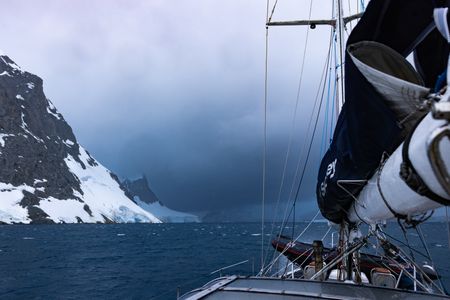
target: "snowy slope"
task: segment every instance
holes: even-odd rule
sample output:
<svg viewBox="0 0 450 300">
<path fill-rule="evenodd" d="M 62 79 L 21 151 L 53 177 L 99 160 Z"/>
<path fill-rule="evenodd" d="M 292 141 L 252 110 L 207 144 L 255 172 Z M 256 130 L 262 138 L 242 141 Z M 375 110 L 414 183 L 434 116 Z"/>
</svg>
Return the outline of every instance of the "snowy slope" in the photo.
<svg viewBox="0 0 450 300">
<path fill-rule="evenodd" d="M 80 180 L 82 193 L 73 189 L 74 198 L 64 199 L 59 199 L 52 197 L 43 197 L 35 207 L 38 208 L 47 215 L 47 219 L 57 223 L 102 223 L 106 222 L 123 223 L 147 222 L 154 223 L 162 223 L 159 219 L 149 212 L 138 206 L 127 197 L 117 181 L 112 177 L 112 173 L 103 166 L 97 162 L 79 145 L 81 152 L 79 159 L 84 163 L 85 168 L 70 155 L 64 160 L 70 171 L 70 172 Z M 33 194 L 37 191 L 45 192 L 45 188 L 36 188 L 25 185 L 17 186 L 0 182 L 0 221 L 6 223 L 30 223 L 32 220 L 28 215 L 27 209 L 21 206 L 20 203 L 26 192 Z M 35 180 L 35 183 L 47 182 L 45 180 Z"/>
<path fill-rule="evenodd" d="M 145 222 L 160 223 L 161 221 L 152 214 L 140 208 L 131 201 L 113 178 L 110 171 L 100 164 L 92 159 L 85 149 L 80 146 L 80 159 L 86 167 L 85 169 L 70 155 L 64 160 L 69 169 L 81 182 L 81 188 L 83 195 L 74 190 L 74 195 L 83 201 L 83 203 L 75 199 L 60 201 L 56 199 L 47 199 L 41 202 L 39 206 L 42 210 L 48 214 L 52 220 L 70 223 L 79 221 L 86 222 L 99 222 L 110 221 L 119 223 L 138 222 Z M 90 209 L 83 209 L 86 204 Z"/>
<path fill-rule="evenodd" d="M 171 223 L 195 222 L 200 222 L 200 220 L 197 216 L 190 214 L 173 210 L 163 205 L 159 202 L 150 203 L 146 203 L 140 200 L 139 196 L 135 196 L 134 201 L 142 208 L 147 211 L 151 213 L 164 222 Z"/>
</svg>

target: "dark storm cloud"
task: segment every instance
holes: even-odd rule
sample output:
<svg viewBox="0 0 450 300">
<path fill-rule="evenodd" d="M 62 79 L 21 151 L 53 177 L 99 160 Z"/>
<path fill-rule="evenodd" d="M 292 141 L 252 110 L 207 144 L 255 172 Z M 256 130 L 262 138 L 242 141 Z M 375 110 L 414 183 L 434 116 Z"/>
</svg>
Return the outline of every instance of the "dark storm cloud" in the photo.
<svg viewBox="0 0 450 300">
<path fill-rule="evenodd" d="M 142 1 L 70 0 L 23 1 L 4 1 L 0 25 L 2 29 L 2 50 L 25 69 L 43 77 L 45 92 L 72 126 L 79 141 L 101 162 L 122 177 L 135 177 L 145 172 L 153 189 L 163 202 L 174 208 L 189 210 L 219 209 L 260 202 L 261 194 L 264 70 L 264 28 L 265 6 L 261 1 Z M 277 197 L 293 112 L 305 32 L 290 28 L 283 30 L 273 29 L 270 44 L 268 126 L 268 199 L 273 202 Z M 283 199 L 288 196 L 297 157 L 306 144 L 305 131 L 323 62 L 328 31 L 318 29 L 310 38 L 309 44 L 320 45 L 309 48 L 309 57 L 302 88 L 307 95 L 301 98 L 292 154 Z M 308 167 L 301 195 L 309 201 L 313 196 L 319 148 L 316 144 L 313 151 L 313 164 Z M 298 2 L 283 7 L 286 18 L 302 18 L 305 12 L 289 9 Z"/>
</svg>

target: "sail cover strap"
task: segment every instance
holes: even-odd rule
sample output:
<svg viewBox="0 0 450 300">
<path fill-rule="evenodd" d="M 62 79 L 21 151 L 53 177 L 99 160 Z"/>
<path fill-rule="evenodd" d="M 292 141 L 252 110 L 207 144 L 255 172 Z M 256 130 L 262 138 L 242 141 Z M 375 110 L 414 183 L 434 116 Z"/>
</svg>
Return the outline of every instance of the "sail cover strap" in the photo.
<svg viewBox="0 0 450 300">
<path fill-rule="evenodd" d="M 417 172 L 411 162 L 409 158 L 409 147 L 411 139 L 415 130 L 423 118 L 421 118 L 416 124 L 414 128 L 410 132 L 406 138 L 403 144 L 402 153 L 402 157 L 403 161 L 400 167 L 400 176 L 407 185 L 414 191 L 420 195 L 424 196 L 444 206 L 449 206 L 449 201 L 430 190 L 423 180 Z"/>
<path fill-rule="evenodd" d="M 381 173 L 384 166 L 387 160 L 387 155 L 383 154 L 382 161 L 382 162 L 378 170 L 377 181 L 377 187 L 382 199 L 386 206 L 389 210 L 397 219 L 400 219 L 407 220 L 409 216 L 401 214 L 394 210 L 388 202 L 382 190 L 380 181 L 381 179 Z"/>
</svg>

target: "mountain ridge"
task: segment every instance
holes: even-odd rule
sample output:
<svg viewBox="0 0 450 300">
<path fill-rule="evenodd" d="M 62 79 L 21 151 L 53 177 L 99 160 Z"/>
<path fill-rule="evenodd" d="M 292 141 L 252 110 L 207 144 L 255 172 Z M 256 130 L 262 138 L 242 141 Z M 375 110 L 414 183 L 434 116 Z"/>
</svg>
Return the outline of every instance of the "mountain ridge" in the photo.
<svg viewBox="0 0 450 300">
<path fill-rule="evenodd" d="M 116 175 L 104 167 L 90 155 L 88 151 L 79 145 L 73 131 L 53 104 L 44 94 L 42 79 L 35 75 L 24 71 L 7 56 L 0 53 L 0 223 L 77 223 L 154 222 L 161 222 L 154 215 L 138 206 L 125 195 L 124 189 Z"/>
</svg>

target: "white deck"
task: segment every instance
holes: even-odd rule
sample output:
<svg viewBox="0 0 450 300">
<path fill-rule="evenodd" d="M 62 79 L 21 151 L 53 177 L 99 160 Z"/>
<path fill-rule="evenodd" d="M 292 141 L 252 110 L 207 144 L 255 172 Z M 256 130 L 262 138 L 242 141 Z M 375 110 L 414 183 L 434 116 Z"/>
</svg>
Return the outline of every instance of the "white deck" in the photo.
<svg viewBox="0 0 450 300">
<path fill-rule="evenodd" d="M 183 295 L 180 299 L 188 300 L 205 299 L 235 299 L 260 299 L 264 300 L 275 299 L 374 299 L 381 299 L 385 300 L 394 299 L 443 299 L 450 300 L 449 296 L 430 294 L 377 287 L 365 285 L 358 285 L 340 282 L 324 281 L 326 282 L 295 279 L 283 279 L 264 277 L 246 277 L 230 276 L 216 279 L 207 284 L 203 287 Z"/>
</svg>

